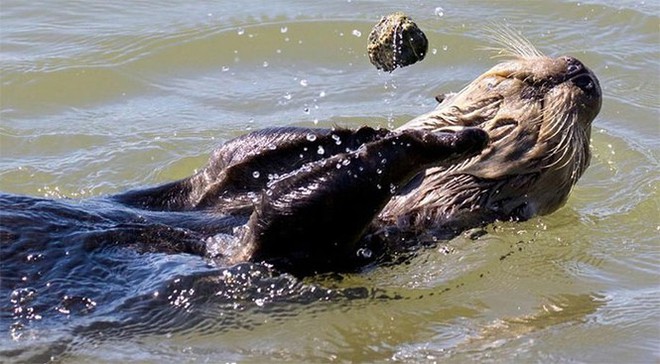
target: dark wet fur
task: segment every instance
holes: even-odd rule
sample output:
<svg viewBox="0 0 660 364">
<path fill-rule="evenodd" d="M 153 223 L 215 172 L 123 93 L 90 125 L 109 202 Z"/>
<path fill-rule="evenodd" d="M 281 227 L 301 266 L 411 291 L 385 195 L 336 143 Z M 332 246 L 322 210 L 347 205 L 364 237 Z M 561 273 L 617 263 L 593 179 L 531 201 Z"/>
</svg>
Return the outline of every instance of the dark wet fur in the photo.
<svg viewBox="0 0 660 364">
<path fill-rule="evenodd" d="M 46 332 L 56 322 L 67 325 L 74 336 L 94 337 L 98 332 L 112 336 L 113 329 L 125 335 L 204 325 L 211 311 L 237 305 L 253 306 L 259 296 L 268 301 L 303 302 L 340 298 L 369 297 L 369 292 L 318 290 L 282 272 L 304 275 L 327 271 L 352 271 L 376 262 L 395 261 L 393 246 L 404 252 L 408 247 L 368 237 L 370 231 L 381 227 L 375 217 L 396 191 L 427 166 L 450 164 L 479 152 L 486 142 L 486 133 L 476 129 L 457 134 L 414 131 L 396 132 L 365 127 L 355 130 L 282 128 L 259 131 L 232 140 L 214 152 L 208 166 L 192 177 L 155 187 L 131 191 L 119 195 L 81 200 L 59 200 L 0 194 L 0 295 L 4 297 L 0 309 L 0 321 L 8 330 L 18 348 L 1 350 L 0 354 L 6 358 L 22 358 L 29 342 L 20 339 L 33 331 Z M 209 251 L 209 240 L 216 236 L 232 237 L 237 245 L 249 248 L 236 258 L 236 251 Z M 76 343 L 54 337 L 45 352 L 29 359 L 35 361 L 70 350 Z M 240 320 L 225 324 L 243 326 Z"/>
</svg>

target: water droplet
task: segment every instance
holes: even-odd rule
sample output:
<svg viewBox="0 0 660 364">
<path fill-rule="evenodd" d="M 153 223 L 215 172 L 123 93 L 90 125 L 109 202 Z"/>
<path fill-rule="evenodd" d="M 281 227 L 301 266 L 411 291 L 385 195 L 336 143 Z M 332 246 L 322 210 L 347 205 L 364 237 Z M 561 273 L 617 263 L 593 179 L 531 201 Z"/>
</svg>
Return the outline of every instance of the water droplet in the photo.
<svg viewBox="0 0 660 364">
<path fill-rule="evenodd" d="M 304 87 L 308 86 L 308 81 L 306 79 L 302 79 L 300 82 L 300 85 Z"/>
<path fill-rule="evenodd" d="M 36 297 L 37 293 L 34 289 L 30 288 L 20 288 L 22 289 L 17 289 L 11 292 L 10 301 L 14 304 L 26 304 L 31 302 Z"/>
<path fill-rule="evenodd" d="M 288 92 L 282 97 L 287 100 L 291 100 L 292 99 L 292 95 Z"/>
<path fill-rule="evenodd" d="M 443 51 L 447 51 L 448 50 L 448 46 L 447 45 L 443 45 L 442 47 Z"/>
<path fill-rule="evenodd" d="M 352 31 L 352 35 L 356 36 L 357 37 L 361 37 L 361 33 L 362 34 L 359 30 L 355 29 Z"/>
<path fill-rule="evenodd" d="M 242 28 L 240 28 L 237 30 L 237 34 L 239 35 L 243 35 L 245 32 L 246 31 Z"/>
<path fill-rule="evenodd" d="M 326 96 L 326 92 L 325 91 L 321 91 L 319 94 L 320 95 L 318 96 L 322 98 Z"/>
<path fill-rule="evenodd" d="M 437 49 L 435 48 L 433 48 L 431 53 L 434 55 L 437 54 Z"/>
<path fill-rule="evenodd" d="M 334 141 L 335 139 L 335 144 L 337 145 L 341 145 L 342 142 L 340 137 L 338 135 L 334 134 L 331 135 L 331 136 Z"/>
<path fill-rule="evenodd" d="M 270 64 L 266 61 L 263 62 L 263 67 L 268 67 L 269 65 Z"/>
<path fill-rule="evenodd" d="M 303 111 L 305 114 L 309 114 L 310 113 L 310 109 L 308 107 L 304 107 L 303 110 Z"/>
<path fill-rule="evenodd" d="M 437 17 L 443 17 L 444 15 L 444 9 L 441 7 L 436 7 L 434 12 Z"/>
<path fill-rule="evenodd" d="M 394 184 L 390 184 L 390 193 L 395 194 L 397 190 L 397 188 Z"/>
<path fill-rule="evenodd" d="M 323 147 L 322 146 L 318 146 L 317 154 L 322 155 L 326 152 L 325 151 Z"/>
<path fill-rule="evenodd" d="M 284 26 L 283 25 L 280 29 L 281 34 L 282 33 L 286 33 L 288 31 L 288 27 Z"/>
<path fill-rule="evenodd" d="M 315 134 L 309 133 L 306 136 L 306 138 L 307 140 L 312 142 L 316 140 L 316 138 L 317 138 Z M 303 149 L 305 150 L 308 148 Z"/>
<path fill-rule="evenodd" d="M 259 178 L 260 174 L 260 172 L 258 171 L 254 171 L 252 174 L 253 177 L 255 178 Z"/>
<path fill-rule="evenodd" d="M 371 250 L 367 248 L 361 248 L 357 250 L 357 256 L 365 258 L 370 258 L 372 255 L 373 254 Z"/>
</svg>

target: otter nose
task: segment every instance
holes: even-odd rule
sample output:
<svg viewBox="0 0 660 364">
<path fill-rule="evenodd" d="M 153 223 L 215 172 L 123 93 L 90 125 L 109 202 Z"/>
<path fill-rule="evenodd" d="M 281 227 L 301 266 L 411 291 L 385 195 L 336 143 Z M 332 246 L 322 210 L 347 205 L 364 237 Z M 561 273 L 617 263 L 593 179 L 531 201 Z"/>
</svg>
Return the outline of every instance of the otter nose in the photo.
<svg viewBox="0 0 660 364">
<path fill-rule="evenodd" d="M 566 63 L 566 80 L 570 80 L 574 85 L 586 92 L 593 93 L 598 93 L 597 81 L 593 75 L 582 62 L 575 58 L 570 56 L 565 56 L 560 58 Z"/>
<path fill-rule="evenodd" d="M 588 72 L 582 62 L 575 58 L 570 56 L 565 56 L 560 58 L 566 62 L 566 68 L 567 78 L 571 78 L 578 75 L 582 73 L 586 73 Z"/>
</svg>

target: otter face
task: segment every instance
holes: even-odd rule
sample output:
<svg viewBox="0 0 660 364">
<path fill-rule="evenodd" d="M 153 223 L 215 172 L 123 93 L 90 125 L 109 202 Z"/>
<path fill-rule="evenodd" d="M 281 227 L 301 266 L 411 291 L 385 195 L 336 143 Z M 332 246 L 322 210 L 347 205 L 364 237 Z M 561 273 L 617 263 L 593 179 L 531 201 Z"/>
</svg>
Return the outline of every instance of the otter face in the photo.
<svg viewBox="0 0 660 364">
<path fill-rule="evenodd" d="M 588 166 L 590 158 L 589 145 L 591 124 L 601 108 L 602 92 L 595 74 L 578 60 L 567 56 L 552 58 L 543 55 L 526 43 L 524 49 L 516 48 L 514 59 L 499 64 L 480 76 L 458 93 L 447 95 L 435 110 L 410 121 L 402 129 L 448 130 L 470 126 L 479 127 L 488 132 L 491 143 L 479 155 L 451 168 L 428 170 L 424 181 L 417 191 L 425 197 L 413 198 L 413 191 L 406 199 L 412 198 L 419 208 L 436 209 L 446 216 L 461 209 L 475 211 L 481 209 L 498 210 L 498 216 L 528 218 L 536 214 L 548 214 L 563 205 L 572 187 Z M 445 195 L 455 196 L 451 181 L 459 177 L 463 178 L 463 190 L 471 195 L 467 203 L 457 199 L 448 199 Z M 464 188 L 468 180 L 474 188 Z"/>
<path fill-rule="evenodd" d="M 530 172 L 531 160 L 540 160 L 535 170 L 551 168 L 555 170 L 571 165 L 571 183 L 575 182 L 587 166 L 589 155 L 588 148 L 591 124 L 601 107 L 602 93 L 597 79 L 594 74 L 579 61 L 571 57 L 548 58 L 544 57 L 520 59 L 499 64 L 476 79 L 464 90 L 442 103 L 437 110 L 429 115 L 432 119 L 448 121 L 450 125 L 465 126 L 479 126 L 488 132 L 491 139 L 491 147 L 482 154 L 479 165 L 471 169 L 482 177 L 495 178 L 507 173 Z M 442 127 L 442 121 L 433 128 Z"/>
</svg>

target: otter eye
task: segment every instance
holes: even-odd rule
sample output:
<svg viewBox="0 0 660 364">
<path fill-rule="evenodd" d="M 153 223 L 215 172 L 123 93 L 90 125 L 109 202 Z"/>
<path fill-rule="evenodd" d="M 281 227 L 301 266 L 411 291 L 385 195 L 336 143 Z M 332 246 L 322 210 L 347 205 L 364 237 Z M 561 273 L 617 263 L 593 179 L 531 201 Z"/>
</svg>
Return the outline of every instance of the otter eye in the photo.
<svg viewBox="0 0 660 364">
<path fill-rule="evenodd" d="M 581 75 L 571 79 L 572 83 L 581 89 L 586 92 L 591 91 L 594 87 L 593 81 L 592 80 L 590 76 L 585 74 L 586 75 Z"/>
</svg>

